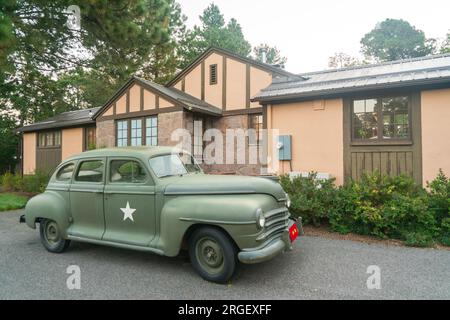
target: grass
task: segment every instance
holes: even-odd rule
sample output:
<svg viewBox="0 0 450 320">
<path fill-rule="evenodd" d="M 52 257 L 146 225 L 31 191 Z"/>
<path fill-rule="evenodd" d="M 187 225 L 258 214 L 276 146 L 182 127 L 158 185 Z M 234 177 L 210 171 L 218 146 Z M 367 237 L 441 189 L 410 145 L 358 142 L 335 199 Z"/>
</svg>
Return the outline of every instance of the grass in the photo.
<svg viewBox="0 0 450 320">
<path fill-rule="evenodd" d="M 19 209 L 23 208 L 26 204 L 28 200 L 29 199 L 25 196 L 8 193 L 0 193 L 0 211 L 5 211 Z"/>
</svg>

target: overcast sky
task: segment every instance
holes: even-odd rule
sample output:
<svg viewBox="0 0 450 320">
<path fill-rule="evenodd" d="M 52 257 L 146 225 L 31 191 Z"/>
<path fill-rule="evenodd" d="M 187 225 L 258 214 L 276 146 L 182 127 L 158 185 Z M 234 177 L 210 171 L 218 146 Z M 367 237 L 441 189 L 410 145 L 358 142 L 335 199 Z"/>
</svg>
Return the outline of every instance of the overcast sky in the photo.
<svg viewBox="0 0 450 320">
<path fill-rule="evenodd" d="M 425 32 L 426 36 L 442 39 L 450 28 L 450 0 L 444 0 L 370 0 L 312 0 L 308 1 L 300 0 L 214 0 L 224 14 L 226 21 L 233 17 L 241 24 L 246 39 L 254 46 L 261 43 L 277 46 L 288 59 L 286 69 L 292 72 L 304 72 L 321 70 L 327 68 L 328 58 L 336 52 L 344 52 L 354 56 L 360 56 L 360 39 L 375 26 L 377 22 L 390 18 L 403 19 Z M 178 0 L 182 7 L 183 12 L 188 18 L 187 23 L 189 27 L 199 23 L 199 16 L 213 0 Z"/>
</svg>

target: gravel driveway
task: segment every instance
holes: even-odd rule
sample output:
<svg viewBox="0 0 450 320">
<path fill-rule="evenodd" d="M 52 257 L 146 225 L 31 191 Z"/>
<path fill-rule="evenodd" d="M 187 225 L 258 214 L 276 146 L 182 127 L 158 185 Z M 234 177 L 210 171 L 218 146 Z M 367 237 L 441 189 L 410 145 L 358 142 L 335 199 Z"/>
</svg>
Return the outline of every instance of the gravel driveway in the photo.
<svg viewBox="0 0 450 320">
<path fill-rule="evenodd" d="M 450 251 L 430 249 L 421 249 L 389 246 L 311 237 L 303 237 L 294 250 L 264 264 L 242 266 L 230 285 L 219 285 L 206 282 L 197 276 L 186 257 L 168 258 L 151 254 L 80 243 L 73 243 L 67 252 L 59 255 L 48 253 L 40 244 L 38 231 L 18 223 L 20 211 L 0 213 L 0 299 L 450 299 Z M 71 265 L 78 265 L 81 271 L 81 290 L 69 290 L 66 285 L 67 269 Z M 381 289 L 368 290 L 366 282 L 369 276 L 366 269 L 372 265 L 378 266 L 381 271 Z"/>
</svg>

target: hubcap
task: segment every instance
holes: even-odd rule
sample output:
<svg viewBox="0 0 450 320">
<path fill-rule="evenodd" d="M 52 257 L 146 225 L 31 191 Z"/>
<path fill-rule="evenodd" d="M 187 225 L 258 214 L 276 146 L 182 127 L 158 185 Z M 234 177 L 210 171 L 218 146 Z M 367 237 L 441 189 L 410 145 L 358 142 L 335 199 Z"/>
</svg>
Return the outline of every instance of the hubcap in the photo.
<svg viewBox="0 0 450 320">
<path fill-rule="evenodd" d="M 211 274 L 219 273 L 222 269 L 224 265 L 223 253 L 222 249 L 215 239 L 209 238 L 202 238 L 197 242 L 196 249 L 196 253 L 197 259 L 200 264 L 204 270 Z"/>
<path fill-rule="evenodd" d="M 60 238 L 57 225 L 55 222 L 48 222 L 45 227 L 45 235 L 47 242 L 51 244 L 55 244 L 59 239 Z"/>
</svg>

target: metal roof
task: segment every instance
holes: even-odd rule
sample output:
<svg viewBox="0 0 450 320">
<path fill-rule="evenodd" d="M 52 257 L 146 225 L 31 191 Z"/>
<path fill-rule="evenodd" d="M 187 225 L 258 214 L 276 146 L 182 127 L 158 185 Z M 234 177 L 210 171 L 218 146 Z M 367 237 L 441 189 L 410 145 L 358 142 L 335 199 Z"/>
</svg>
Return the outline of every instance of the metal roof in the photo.
<svg viewBox="0 0 450 320">
<path fill-rule="evenodd" d="M 60 128 L 69 127 L 86 124 L 95 124 L 95 120 L 93 120 L 93 115 L 101 108 L 97 107 L 98 108 L 93 108 L 73 111 L 65 112 L 59 114 L 53 117 L 28 125 L 22 127 L 17 130 L 19 132 L 26 132 Z"/>
<path fill-rule="evenodd" d="M 271 85 L 256 95 L 252 100 L 257 101 L 267 101 L 288 98 L 315 96 L 322 94 L 341 93 L 350 92 L 355 90 L 376 89 L 399 86 L 404 86 L 425 83 L 450 82 L 450 54 L 445 54 L 390 62 L 386 63 L 346 68 L 301 74 L 306 80 L 291 79 L 287 78 L 281 79 L 275 79 Z"/>
</svg>

